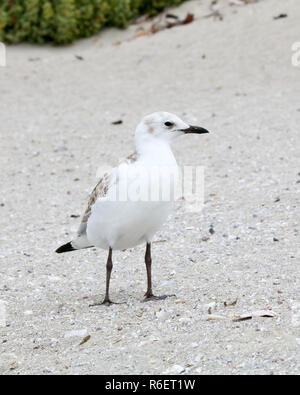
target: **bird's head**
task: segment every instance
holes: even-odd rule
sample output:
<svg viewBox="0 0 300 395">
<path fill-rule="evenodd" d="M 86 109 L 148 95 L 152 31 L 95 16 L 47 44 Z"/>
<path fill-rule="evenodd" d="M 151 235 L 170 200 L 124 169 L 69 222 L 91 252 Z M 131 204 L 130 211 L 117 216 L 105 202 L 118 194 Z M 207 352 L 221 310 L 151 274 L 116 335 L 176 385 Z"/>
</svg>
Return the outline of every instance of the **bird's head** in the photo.
<svg viewBox="0 0 300 395">
<path fill-rule="evenodd" d="M 167 112 L 157 112 L 144 117 L 137 127 L 136 132 L 136 137 L 139 139 L 143 139 L 152 138 L 170 142 L 177 137 L 184 135 L 193 133 L 196 134 L 201 134 L 210 133 L 205 129 L 198 126 L 193 126 L 186 123 L 175 115 Z"/>
</svg>

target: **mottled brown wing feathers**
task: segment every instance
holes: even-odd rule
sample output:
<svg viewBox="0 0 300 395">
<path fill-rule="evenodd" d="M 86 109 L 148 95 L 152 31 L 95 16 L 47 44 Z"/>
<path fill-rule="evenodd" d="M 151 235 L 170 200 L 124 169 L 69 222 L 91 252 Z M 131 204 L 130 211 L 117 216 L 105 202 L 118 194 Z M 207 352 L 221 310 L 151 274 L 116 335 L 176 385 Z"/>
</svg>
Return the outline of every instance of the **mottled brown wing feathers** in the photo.
<svg viewBox="0 0 300 395">
<path fill-rule="evenodd" d="M 134 152 L 134 153 L 130 155 L 126 158 L 125 162 L 129 164 L 134 163 L 138 160 L 138 156 L 137 152 Z"/>
<path fill-rule="evenodd" d="M 93 190 L 91 194 L 89 199 L 87 208 L 84 214 L 82 221 L 84 223 L 86 223 L 89 217 L 91 212 L 91 208 L 96 201 L 99 197 L 105 197 L 109 188 L 110 180 L 111 176 L 107 173 L 104 174 L 104 175 L 99 181 Z"/>
<path fill-rule="evenodd" d="M 91 209 L 92 207 L 99 197 L 105 197 L 111 184 L 112 180 L 112 173 L 105 173 L 101 179 L 99 181 L 93 190 L 91 194 L 89 199 L 87 208 L 83 216 L 82 221 L 80 225 L 78 233 L 79 235 L 85 233 L 88 220 L 91 213 Z M 123 163 L 131 164 L 137 161 L 138 159 L 138 155 L 135 151 L 133 154 L 129 155 Z"/>
</svg>

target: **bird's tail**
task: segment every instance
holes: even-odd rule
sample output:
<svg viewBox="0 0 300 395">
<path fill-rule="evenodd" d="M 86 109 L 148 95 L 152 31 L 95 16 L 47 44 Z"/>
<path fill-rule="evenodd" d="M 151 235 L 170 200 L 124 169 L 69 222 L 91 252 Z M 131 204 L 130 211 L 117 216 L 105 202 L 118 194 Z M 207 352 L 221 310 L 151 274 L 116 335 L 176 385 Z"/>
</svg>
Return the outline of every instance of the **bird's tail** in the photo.
<svg viewBox="0 0 300 395">
<path fill-rule="evenodd" d="M 72 246 L 72 242 L 68 242 L 70 243 L 67 243 L 59 247 L 56 251 L 56 253 L 63 253 L 76 250 L 77 249 Z"/>
</svg>

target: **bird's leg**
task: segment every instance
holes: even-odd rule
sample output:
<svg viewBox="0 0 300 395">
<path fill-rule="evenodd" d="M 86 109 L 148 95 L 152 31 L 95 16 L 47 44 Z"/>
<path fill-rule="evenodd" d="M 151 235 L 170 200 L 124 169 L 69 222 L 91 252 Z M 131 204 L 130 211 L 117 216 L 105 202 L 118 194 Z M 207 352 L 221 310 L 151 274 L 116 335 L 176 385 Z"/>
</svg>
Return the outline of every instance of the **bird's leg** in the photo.
<svg viewBox="0 0 300 395">
<path fill-rule="evenodd" d="M 147 273 L 147 291 L 145 294 L 145 300 L 143 301 L 157 300 L 161 300 L 165 299 L 170 296 L 176 296 L 174 295 L 167 295 L 157 296 L 153 295 L 152 288 L 151 269 L 152 260 L 151 257 L 151 243 L 147 243 L 146 248 L 145 261 Z"/>
<path fill-rule="evenodd" d="M 112 248 L 109 248 L 109 252 L 106 267 L 106 289 L 105 298 L 102 304 L 108 305 L 112 304 L 112 303 L 109 298 L 109 293 L 110 279 L 113 266 L 112 259 Z"/>
<path fill-rule="evenodd" d="M 109 295 L 109 291 L 110 279 L 113 266 L 112 259 L 112 248 L 109 248 L 109 252 L 106 267 L 106 291 L 104 301 L 101 303 L 95 303 L 90 305 L 90 307 L 98 306 L 100 305 L 104 305 L 108 306 L 112 304 L 115 304 L 110 300 Z"/>
<path fill-rule="evenodd" d="M 145 261 L 147 273 L 147 292 L 145 293 L 145 297 L 148 298 L 150 298 L 154 296 L 152 292 L 152 288 L 151 269 L 152 260 L 151 257 L 151 243 L 147 243 L 146 248 Z"/>
</svg>

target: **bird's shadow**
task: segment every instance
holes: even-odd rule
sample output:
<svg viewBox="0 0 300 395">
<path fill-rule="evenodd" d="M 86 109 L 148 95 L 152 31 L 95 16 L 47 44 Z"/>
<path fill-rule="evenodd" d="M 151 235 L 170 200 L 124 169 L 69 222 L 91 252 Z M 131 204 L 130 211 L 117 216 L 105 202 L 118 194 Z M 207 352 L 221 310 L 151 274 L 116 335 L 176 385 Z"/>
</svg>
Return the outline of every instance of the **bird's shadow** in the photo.
<svg viewBox="0 0 300 395">
<path fill-rule="evenodd" d="M 137 302 L 142 303 L 158 302 L 163 301 L 169 298 L 176 297 L 176 295 L 174 294 L 158 295 L 160 296 L 153 295 L 150 297 L 145 297 L 142 299 L 139 297 L 131 295 L 126 295 L 126 299 L 124 301 L 124 291 L 120 291 L 120 293 L 113 295 L 111 299 L 111 303 L 104 301 L 104 295 L 99 295 L 92 296 L 88 299 L 89 303 L 89 307 L 93 307 L 119 306 L 123 305 L 130 306 L 136 304 Z"/>
</svg>

